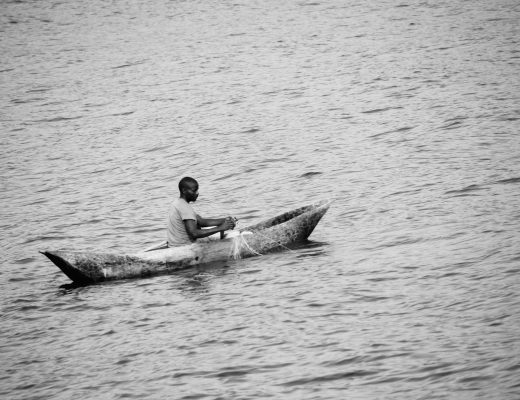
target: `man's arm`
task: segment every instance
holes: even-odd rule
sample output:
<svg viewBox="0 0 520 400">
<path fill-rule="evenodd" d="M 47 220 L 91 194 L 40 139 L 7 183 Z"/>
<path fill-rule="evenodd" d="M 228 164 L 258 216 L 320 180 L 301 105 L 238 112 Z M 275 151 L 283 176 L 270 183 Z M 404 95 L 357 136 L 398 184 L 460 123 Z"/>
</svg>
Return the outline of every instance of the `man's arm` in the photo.
<svg viewBox="0 0 520 400">
<path fill-rule="evenodd" d="M 226 219 L 227 218 L 204 218 L 197 214 L 196 213 L 197 220 L 197 224 L 201 227 L 214 227 L 222 224 Z M 231 217 L 226 217 L 229 218 Z"/>
<path fill-rule="evenodd" d="M 204 229 L 200 229 L 199 225 L 198 220 L 186 219 L 188 220 L 183 220 L 187 233 L 191 240 L 195 240 L 201 238 L 207 237 L 219 232 L 223 232 L 227 230 L 233 229 L 235 225 L 233 219 L 228 217 L 223 219 L 211 219 L 205 221 L 220 221 L 220 223 L 215 225 L 209 225 L 213 228 Z"/>
</svg>

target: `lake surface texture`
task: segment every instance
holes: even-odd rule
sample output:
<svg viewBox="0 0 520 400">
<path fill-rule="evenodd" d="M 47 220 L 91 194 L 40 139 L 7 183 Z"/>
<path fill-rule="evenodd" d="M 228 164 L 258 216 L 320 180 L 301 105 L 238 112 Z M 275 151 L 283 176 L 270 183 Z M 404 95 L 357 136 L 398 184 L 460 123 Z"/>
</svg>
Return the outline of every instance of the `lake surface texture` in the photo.
<svg viewBox="0 0 520 400">
<path fill-rule="evenodd" d="M 0 209 L 0 399 L 43 399 L 520 399 L 520 4 L 517 0 L 383 1 L 335 0 L 51 1 L 0 1 Z M 193 207 L 204 216 L 236 215 L 240 227 L 322 199 L 336 199 L 304 247 L 247 259 L 218 263 L 170 275 L 77 287 L 38 251 L 59 248 L 134 253 L 164 239 L 168 205 L 178 195 L 177 182 L 186 174 L 200 181 L 200 197 Z"/>
</svg>

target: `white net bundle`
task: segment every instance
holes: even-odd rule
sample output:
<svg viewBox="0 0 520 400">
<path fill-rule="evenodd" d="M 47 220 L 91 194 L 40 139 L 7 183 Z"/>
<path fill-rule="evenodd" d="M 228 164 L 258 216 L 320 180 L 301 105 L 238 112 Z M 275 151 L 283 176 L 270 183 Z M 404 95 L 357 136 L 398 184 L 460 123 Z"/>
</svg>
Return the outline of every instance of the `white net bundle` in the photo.
<svg viewBox="0 0 520 400">
<path fill-rule="evenodd" d="M 241 232 L 235 231 L 225 236 L 233 239 L 231 248 L 230 253 L 230 258 L 237 259 L 242 258 L 242 254 L 246 253 L 246 252 L 257 255 L 261 255 L 261 254 L 252 249 L 249 245 L 246 240 L 247 235 L 251 235 L 253 232 Z"/>
</svg>

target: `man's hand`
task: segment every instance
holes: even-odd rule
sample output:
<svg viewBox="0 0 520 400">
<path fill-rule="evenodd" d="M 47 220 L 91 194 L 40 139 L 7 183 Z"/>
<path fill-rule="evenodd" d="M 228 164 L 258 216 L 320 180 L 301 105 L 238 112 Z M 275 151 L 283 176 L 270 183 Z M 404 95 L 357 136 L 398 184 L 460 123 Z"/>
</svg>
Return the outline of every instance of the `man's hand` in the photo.
<svg viewBox="0 0 520 400">
<path fill-rule="evenodd" d="M 235 228 L 238 221 L 238 219 L 234 217 L 230 216 L 226 218 L 228 218 L 231 219 L 233 223 L 233 228 L 231 229 L 234 229 Z"/>
<path fill-rule="evenodd" d="M 234 229 L 237 220 L 233 217 L 229 216 L 230 217 L 226 217 L 225 221 L 220 225 L 220 227 L 223 231 L 230 230 Z"/>
</svg>

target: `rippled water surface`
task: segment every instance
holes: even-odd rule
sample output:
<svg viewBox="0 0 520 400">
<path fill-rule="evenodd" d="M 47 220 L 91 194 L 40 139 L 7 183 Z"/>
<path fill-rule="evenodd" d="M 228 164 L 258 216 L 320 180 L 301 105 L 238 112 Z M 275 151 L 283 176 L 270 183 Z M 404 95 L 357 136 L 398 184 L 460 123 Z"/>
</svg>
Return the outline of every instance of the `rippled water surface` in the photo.
<svg viewBox="0 0 520 400">
<path fill-rule="evenodd" d="M 0 1 L 0 105 L 1 247 L 0 397 L 8 399 L 134 399 L 434 399 L 520 399 L 520 284 L 520 7 L 518 1 L 255 1 L 4 1 Z M 176 184 L 184 174 L 199 179 L 201 195 L 195 209 L 205 216 L 235 214 L 243 225 L 325 198 L 337 199 L 306 245 L 295 250 L 206 266 L 172 275 L 76 288 L 64 286 L 71 281 L 37 251 L 60 248 L 124 252 L 138 251 L 164 238 L 167 205 L 177 195 Z"/>
</svg>

